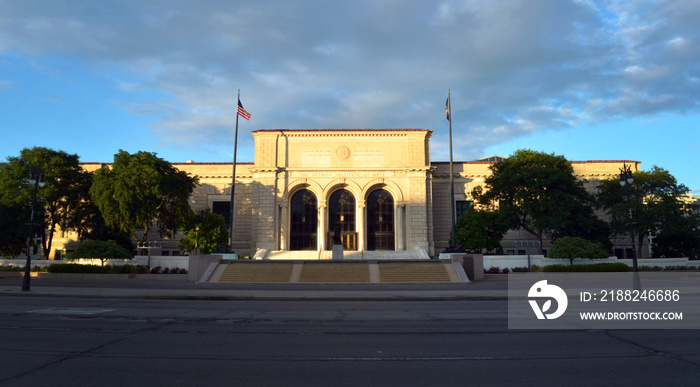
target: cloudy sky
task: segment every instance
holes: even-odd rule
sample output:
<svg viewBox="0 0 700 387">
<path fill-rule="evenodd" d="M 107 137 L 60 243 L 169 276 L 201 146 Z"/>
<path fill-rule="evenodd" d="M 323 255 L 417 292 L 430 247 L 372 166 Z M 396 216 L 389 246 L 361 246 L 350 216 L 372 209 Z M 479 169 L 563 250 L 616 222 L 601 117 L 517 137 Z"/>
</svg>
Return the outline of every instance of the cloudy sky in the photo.
<svg viewBox="0 0 700 387">
<path fill-rule="evenodd" d="M 448 123 L 445 117 L 445 99 L 451 90 L 455 160 L 470 160 L 494 154 L 507 156 L 522 147 L 559 154 L 573 160 L 640 160 L 644 170 L 655 164 L 666 169 L 700 195 L 700 2 L 696 0 L 658 1 L 524 0 L 520 1 L 450 0 L 355 0 L 351 1 L 275 0 L 104 0 L 0 0 L 0 159 L 15 155 L 24 147 L 45 146 L 79 154 L 82 161 L 110 162 L 117 150 L 154 152 L 170 161 L 220 162 L 232 160 L 237 90 L 252 119 L 240 121 L 239 161 L 253 161 L 252 130 L 283 128 L 426 128 L 434 131 L 431 144 L 433 161 L 448 160 Z"/>
</svg>

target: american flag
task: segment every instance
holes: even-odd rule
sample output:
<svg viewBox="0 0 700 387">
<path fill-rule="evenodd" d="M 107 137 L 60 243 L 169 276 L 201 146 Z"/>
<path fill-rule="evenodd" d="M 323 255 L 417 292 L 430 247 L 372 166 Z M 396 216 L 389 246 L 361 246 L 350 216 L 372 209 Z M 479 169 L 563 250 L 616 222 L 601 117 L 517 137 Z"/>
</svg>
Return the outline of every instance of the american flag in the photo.
<svg viewBox="0 0 700 387">
<path fill-rule="evenodd" d="M 451 116 L 450 107 L 451 109 L 450 102 L 450 98 L 449 95 L 446 101 L 446 116 L 447 120 L 450 120 L 450 114 Z"/>
<path fill-rule="evenodd" d="M 240 98 L 238 101 L 237 114 L 246 119 L 247 120 L 249 120 L 251 116 L 251 114 L 244 109 L 241 103 Z"/>
</svg>

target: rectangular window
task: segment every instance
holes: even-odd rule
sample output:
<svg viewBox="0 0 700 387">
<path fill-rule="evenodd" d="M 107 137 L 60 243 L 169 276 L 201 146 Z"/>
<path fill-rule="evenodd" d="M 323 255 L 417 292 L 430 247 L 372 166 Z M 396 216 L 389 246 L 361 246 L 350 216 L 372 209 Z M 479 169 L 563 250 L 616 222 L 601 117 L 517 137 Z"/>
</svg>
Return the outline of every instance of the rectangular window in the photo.
<svg viewBox="0 0 700 387">
<path fill-rule="evenodd" d="M 456 204 L 455 209 L 457 219 L 458 219 L 467 212 L 467 211 L 471 206 L 473 202 L 472 201 L 460 200 L 459 200 L 454 203 Z"/>
<path fill-rule="evenodd" d="M 218 214 L 224 217 L 227 226 L 230 226 L 231 212 L 231 208 L 230 201 L 214 201 L 212 204 L 212 211 L 214 214 Z"/>
</svg>

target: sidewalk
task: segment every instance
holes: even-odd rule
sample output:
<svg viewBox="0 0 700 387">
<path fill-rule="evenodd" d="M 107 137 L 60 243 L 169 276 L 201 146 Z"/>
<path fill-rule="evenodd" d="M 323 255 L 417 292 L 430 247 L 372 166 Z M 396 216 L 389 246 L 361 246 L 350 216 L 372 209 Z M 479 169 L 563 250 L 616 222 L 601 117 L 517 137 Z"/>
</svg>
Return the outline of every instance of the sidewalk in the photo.
<svg viewBox="0 0 700 387">
<path fill-rule="evenodd" d="M 506 281 L 490 280 L 464 284 L 307 284 L 200 284 L 184 281 L 117 280 L 101 281 L 87 279 L 59 280 L 33 278 L 28 292 L 21 291 L 21 278 L 0 278 L 0 296 L 104 298 L 207 300 L 269 300 L 350 301 L 429 301 L 452 300 L 507 300 L 507 285 Z"/>
</svg>

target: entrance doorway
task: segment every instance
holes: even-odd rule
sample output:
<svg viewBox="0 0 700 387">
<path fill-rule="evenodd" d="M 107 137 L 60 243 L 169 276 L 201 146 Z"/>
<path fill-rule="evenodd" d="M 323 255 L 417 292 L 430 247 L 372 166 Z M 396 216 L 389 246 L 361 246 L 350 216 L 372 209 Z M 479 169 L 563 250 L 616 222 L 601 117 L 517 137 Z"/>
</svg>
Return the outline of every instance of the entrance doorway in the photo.
<svg viewBox="0 0 700 387">
<path fill-rule="evenodd" d="M 367 200 L 367 250 L 395 250 L 394 217 L 394 202 L 393 198 L 389 192 L 383 189 L 379 189 L 371 192 Z"/>
<path fill-rule="evenodd" d="M 292 196 L 291 205 L 290 250 L 317 250 L 318 217 L 316 196 L 309 190 L 304 189 L 297 192 Z"/>
<path fill-rule="evenodd" d="M 327 241 L 326 245 L 329 250 L 333 244 L 333 238 L 336 228 L 339 230 L 341 242 L 345 250 L 357 250 L 357 235 L 355 227 L 355 214 L 356 208 L 354 195 L 347 190 L 342 189 L 334 192 L 330 197 L 328 205 L 329 209 L 328 228 Z"/>
</svg>

